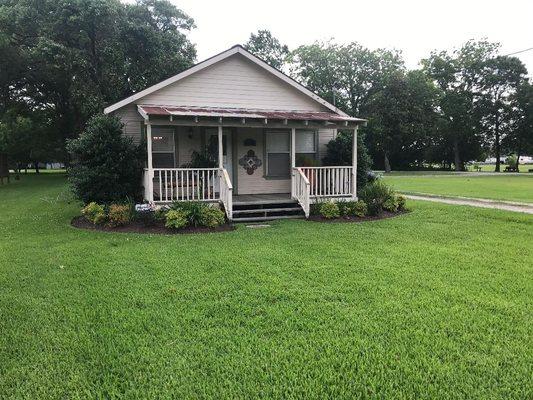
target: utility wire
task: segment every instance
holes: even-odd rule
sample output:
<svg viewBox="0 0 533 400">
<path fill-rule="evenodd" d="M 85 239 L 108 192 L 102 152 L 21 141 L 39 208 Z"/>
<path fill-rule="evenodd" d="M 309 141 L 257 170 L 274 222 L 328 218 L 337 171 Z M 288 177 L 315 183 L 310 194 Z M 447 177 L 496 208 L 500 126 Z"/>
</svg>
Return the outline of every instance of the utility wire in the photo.
<svg viewBox="0 0 533 400">
<path fill-rule="evenodd" d="M 507 54 L 503 55 L 503 57 L 505 57 L 513 55 L 522 53 L 533 50 L 533 47 L 532 47 L 522 50 Z"/>
</svg>

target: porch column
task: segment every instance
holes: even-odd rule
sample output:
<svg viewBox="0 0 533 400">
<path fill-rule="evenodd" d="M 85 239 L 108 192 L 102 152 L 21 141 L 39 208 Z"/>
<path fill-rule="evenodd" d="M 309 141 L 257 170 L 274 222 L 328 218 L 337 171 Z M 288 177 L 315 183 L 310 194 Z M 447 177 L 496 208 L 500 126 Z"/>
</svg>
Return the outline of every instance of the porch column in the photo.
<svg viewBox="0 0 533 400">
<path fill-rule="evenodd" d="M 220 124 L 218 127 L 218 166 L 221 170 L 224 166 L 223 165 L 223 128 Z"/>
<path fill-rule="evenodd" d="M 146 122 L 147 144 L 147 173 L 148 175 L 146 181 L 147 184 L 145 188 L 145 196 L 147 201 L 153 202 L 153 174 L 152 151 L 152 139 L 151 124 Z"/>
<path fill-rule="evenodd" d="M 354 129 L 353 134 L 353 139 L 352 162 L 352 198 L 356 200 L 357 200 L 357 135 L 358 127 L 357 125 Z"/>
<path fill-rule="evenodd" d="M 294 172 L 295 164 L 295 155 L 296 151 L 295 135 L 296 129 L 293 127 L 291 130 L 290 154 L 291 170 L 290 169 L 291 182 L 291 198 L 293 198 L 295 194 L 295 186 L 294 188 L 295 182 L 295 170 Z"/>
</svg>

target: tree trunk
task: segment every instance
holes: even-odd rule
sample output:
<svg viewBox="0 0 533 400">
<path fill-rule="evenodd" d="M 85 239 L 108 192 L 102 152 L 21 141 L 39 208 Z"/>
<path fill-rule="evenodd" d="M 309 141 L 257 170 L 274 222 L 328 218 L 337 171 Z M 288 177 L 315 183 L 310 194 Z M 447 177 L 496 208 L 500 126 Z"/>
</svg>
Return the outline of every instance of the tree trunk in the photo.
<svg viewBox="0 0 533 400">
<path fill-rule="evenodd" d="M 496 118 L 495 129 L 495 151 L 496 161 L 495 172 L 500 172 L 500 159 L 501 155 L 500 142 L 500 127 L 499 118 Z"/>
<path fill-rule="evenodd" d="M 461 161 L 459 149 L 459 140 L 457 136 L 454 137 L 453 145 L 454 155 L 454 159 L 455 171 L 461 171 Z"/>
<path fill-rule="evenodd" d="M 36 174 L 39 174 L 40 172 L 39 168 L 39 164 L 38 162 L 34 162 L 34 166 L 35 168 Z"/>
<path fill-rule="evenodd" d="M 384 163 L 385 173 L 390 173 L 391 171 L 390 161 L 389 160 L 388 155 L 385 151 L 384 156 Z"/>
</svg>

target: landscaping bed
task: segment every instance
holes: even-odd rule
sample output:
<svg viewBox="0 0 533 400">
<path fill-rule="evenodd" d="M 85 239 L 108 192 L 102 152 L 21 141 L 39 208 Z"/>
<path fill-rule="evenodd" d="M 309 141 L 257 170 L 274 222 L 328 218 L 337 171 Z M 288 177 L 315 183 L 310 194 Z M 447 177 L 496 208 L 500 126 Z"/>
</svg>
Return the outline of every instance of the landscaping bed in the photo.
<svg viewBox="0 0 533 400">
<path fill-rule="evenodd" d="M 94 224 L 82 216 L 76 216 L 71 221 L 71 225 L 77 228 L 89 230 L 94 230 L 108 232 L 131 233 L 156 234 L 165 234 L 163 235 L 180 234 L 209 233 L 233 231 L 236 228 L 232 225 L 227 223 L 216 227 L 189 226 L 179 230 L 168 228 L 165 225 L 164 221 L 155 221 L 148 225 L 139 221 L 132 221 L 125 225 L 119 226 L 100 225 Z"/>
</svg>

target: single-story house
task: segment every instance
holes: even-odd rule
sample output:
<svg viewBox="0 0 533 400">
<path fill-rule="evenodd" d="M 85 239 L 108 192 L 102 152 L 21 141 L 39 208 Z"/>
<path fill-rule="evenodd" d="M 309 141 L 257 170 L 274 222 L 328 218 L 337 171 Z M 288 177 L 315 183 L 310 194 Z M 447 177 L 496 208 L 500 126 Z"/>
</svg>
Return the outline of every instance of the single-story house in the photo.
<svg viewBox="0 0 533 400">
<path fill-rule="evenodd" d="M 229 220 L 244 221 L 309 215 L 310 204 L 321 199 L 356 199 L 356 183 L 357 139 L 354 142 L 352 166 L 318 166 L 326 150 L 326 144 L 336 136 L 338 129 L 351 129 L 356 139 L 357 127 L 365 123 L 364 119 L 351 117 L 291 78 L 250 53 L 241 46 L 237 45 L 182 72 L 106 108 L 103 112 L 118 116 L 124 124 L 124 134 L 130 136 L 138 143 L 146 143 L 148 156 L 144 180 L 145 200 L 156 204 L 192 200 L 222 202 Z M 211 159 L 215 165 L 201 164 Z"/>
</svg>

